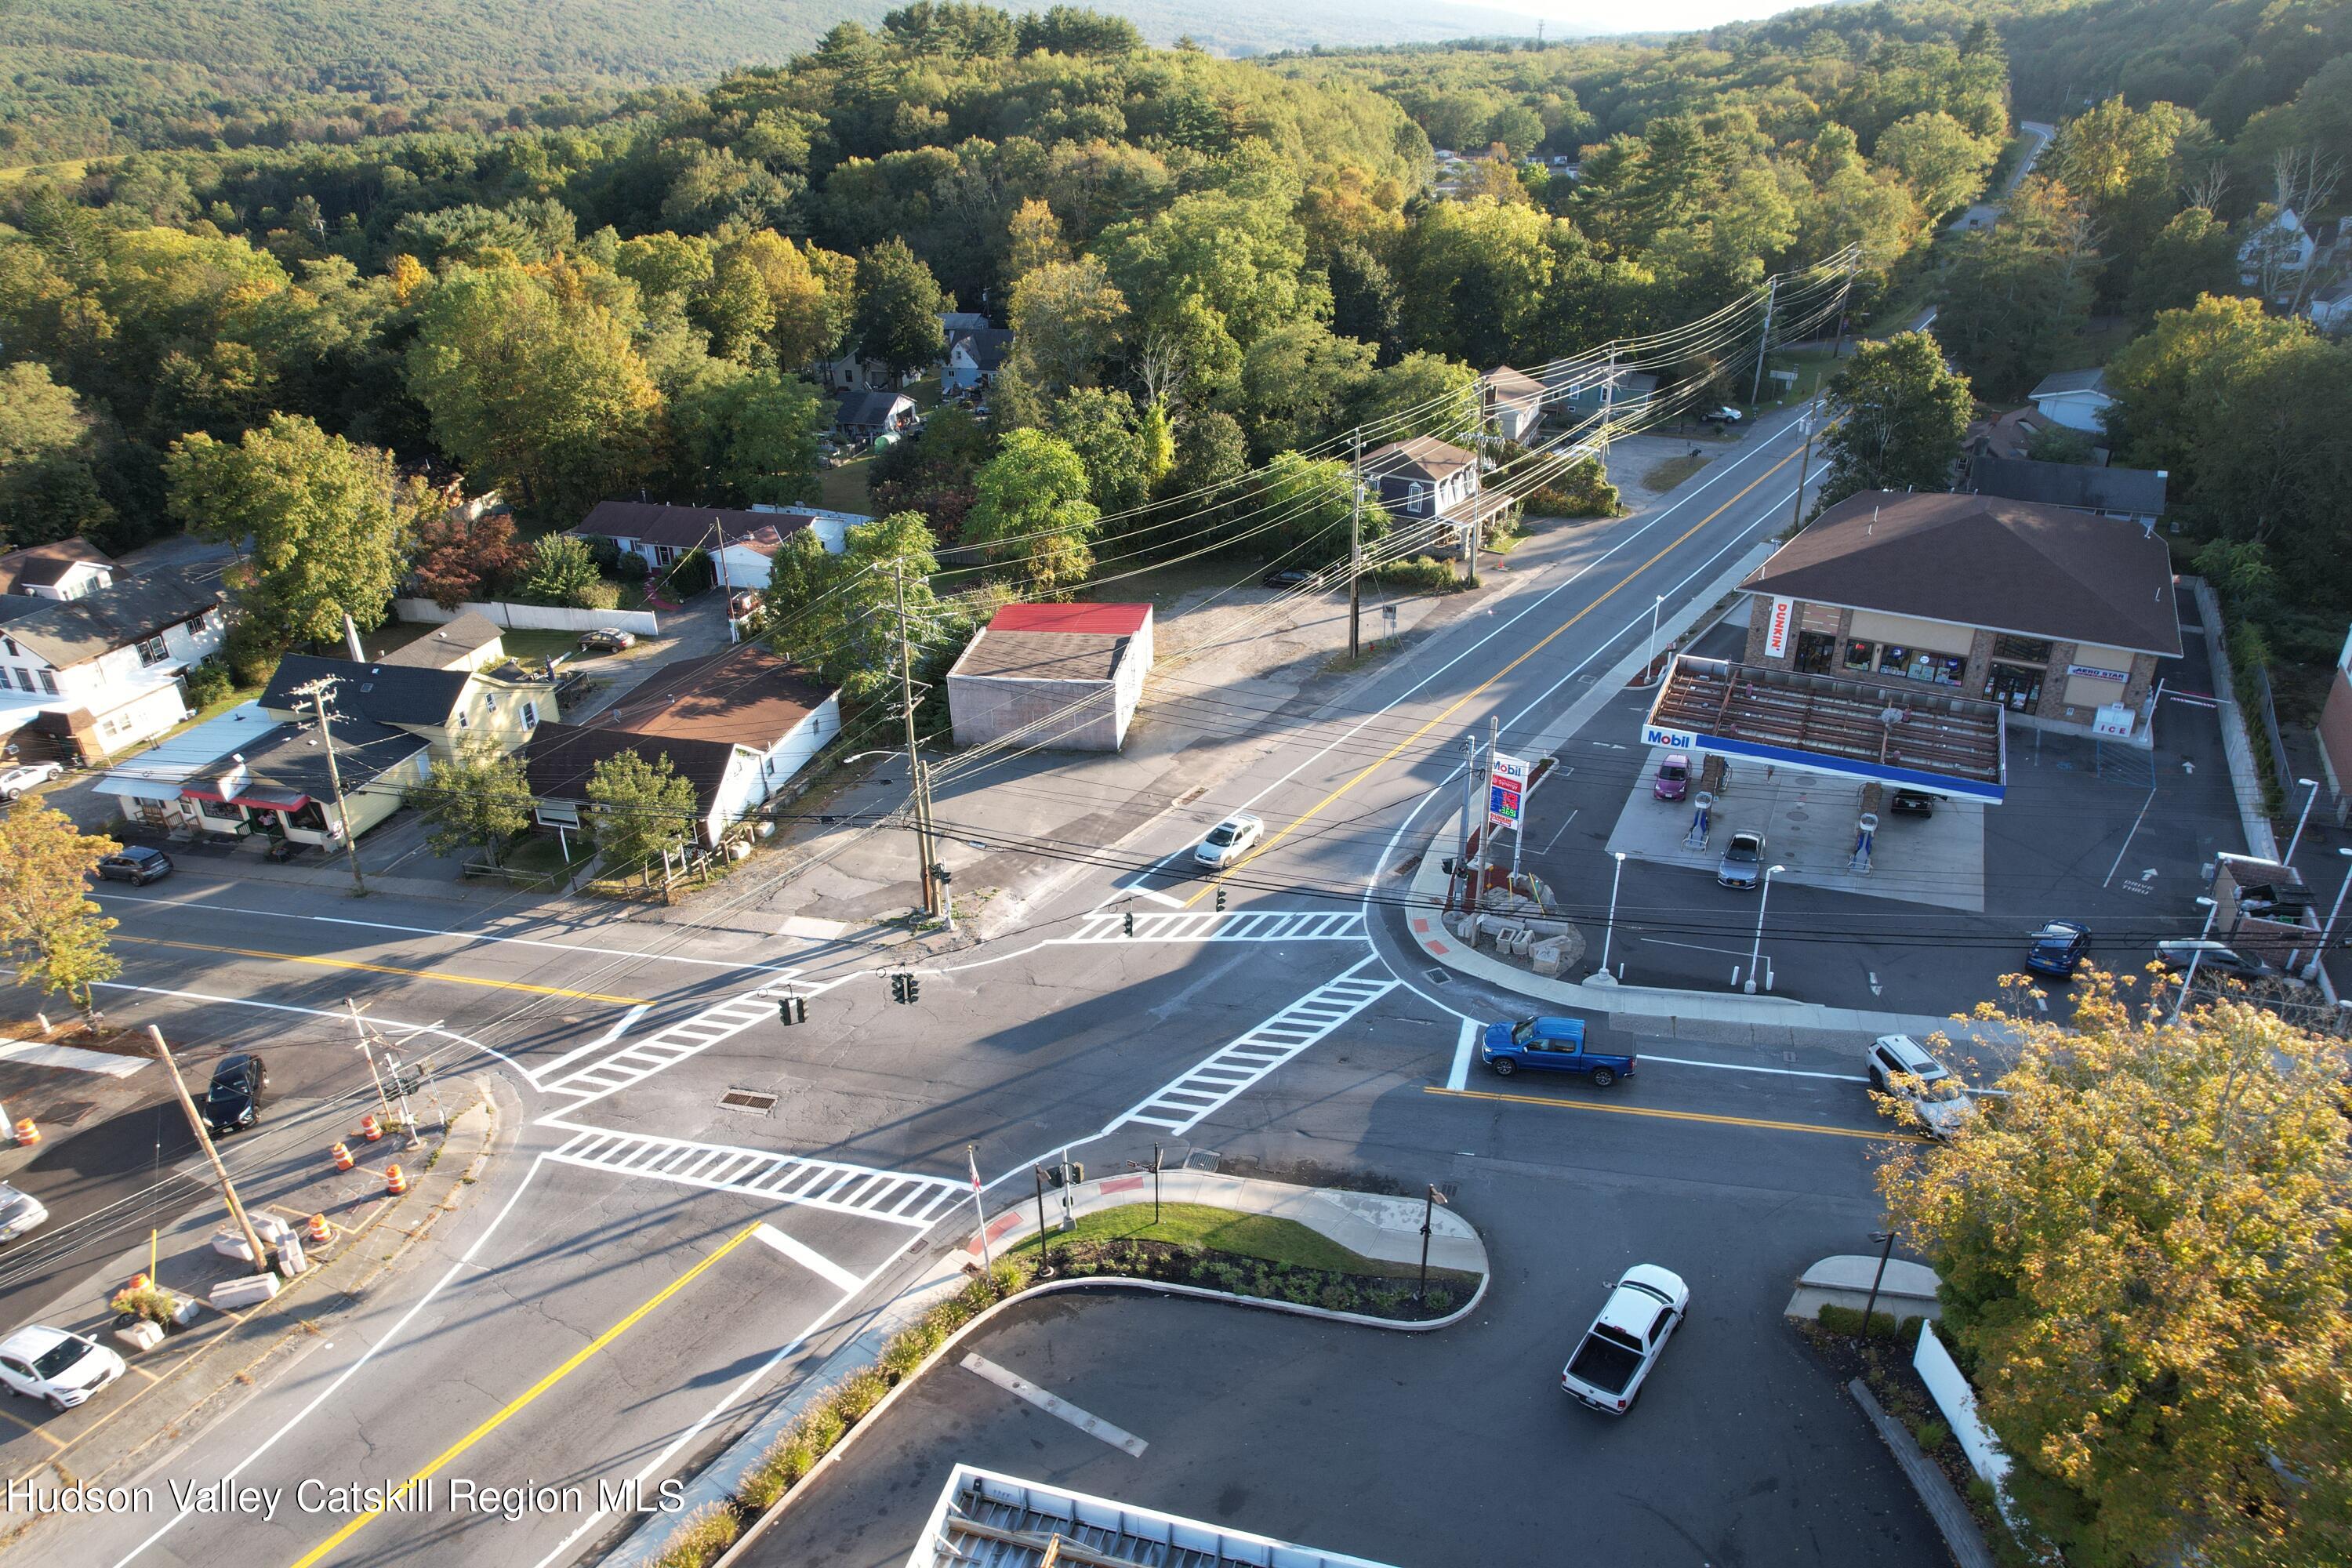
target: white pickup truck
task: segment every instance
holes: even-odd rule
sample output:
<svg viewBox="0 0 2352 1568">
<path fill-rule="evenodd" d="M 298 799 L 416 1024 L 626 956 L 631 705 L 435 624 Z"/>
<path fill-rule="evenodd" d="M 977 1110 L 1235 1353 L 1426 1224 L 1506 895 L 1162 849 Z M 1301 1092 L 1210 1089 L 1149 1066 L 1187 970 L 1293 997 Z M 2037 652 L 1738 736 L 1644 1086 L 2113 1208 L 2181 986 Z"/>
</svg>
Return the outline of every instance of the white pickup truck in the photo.
<svg viewBox="0 0 2352 1568">
<path fill-rule="evenodd" d="M 1656 1265 L 1632 1266 L 1615 1283 L 1598 1317 L 1563 1370 L 1561 1388 L 1590 1408 L 1610 1415 L 1623 1415 L 1630 1407 L 1673 1331 L 1686 1314 L 1690 1291 L 1682 1278 Z"/>
</svg>

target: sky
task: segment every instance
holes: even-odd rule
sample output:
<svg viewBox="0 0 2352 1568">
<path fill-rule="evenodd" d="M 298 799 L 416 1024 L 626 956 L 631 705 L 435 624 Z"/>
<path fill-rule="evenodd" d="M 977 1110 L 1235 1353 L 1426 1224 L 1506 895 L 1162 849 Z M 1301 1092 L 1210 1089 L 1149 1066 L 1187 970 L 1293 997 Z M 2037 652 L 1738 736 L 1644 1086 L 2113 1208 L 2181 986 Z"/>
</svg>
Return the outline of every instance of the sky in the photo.
<svg viewBox="0 0 2352 1568">
<path fill-rule="evenodd" d="M 1798 7 L 1808 0 L 1644 0 L 1631 5 L 1621 0 L 1484 0 L 1486 4 L 1540 18 L 1562 36 L 1627 31 L 1679 31 L 1703 28 L 1730 21 L 1758 19 Z"/>
</svg>

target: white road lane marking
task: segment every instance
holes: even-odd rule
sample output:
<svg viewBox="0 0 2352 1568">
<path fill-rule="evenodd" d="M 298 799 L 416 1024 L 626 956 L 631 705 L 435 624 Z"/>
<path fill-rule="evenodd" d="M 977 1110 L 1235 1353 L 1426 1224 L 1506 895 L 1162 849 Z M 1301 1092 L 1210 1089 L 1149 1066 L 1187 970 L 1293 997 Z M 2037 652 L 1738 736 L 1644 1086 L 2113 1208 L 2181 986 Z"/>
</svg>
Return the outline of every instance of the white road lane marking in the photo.
<svg viewBox="0 0 2352 1568">
<path fill-rule="evenodd" d="M 1120 942 L 1362 942 L 1367 938 L 1360 910 L 1249 910 L 1227 912 L 1133 913 L 1134 935 L 1126 934 L 1130 912 L 1106 911 L 1090 914 L 1070 935 L 1048 940 L 1066 944 L 1116 944 Z"/>
<path fill-rule="evenodd" d="M 1149 1447 L 1145 1441 L 1072 1405 L 1003 1367 L 971 1352 L 960 1363 L 965 1369 L 1086 1433 L 1139 1459 Z"/>
<path fill-rule="evenodd" d="M 341 1010 L 325 1010 L 168 988 L 144 986 L 117 982 L 94 982 L 99 988 L 318 1017 L 348 1021 L 348 1014 Z M 520 1063 L 496 1048 L 439 1026 L 404 1022 L 370 1015 L 370 1022 L 379 1027 L 437 1036 L 469 1049 L 480 1051 L 515 1068 L 518 1073 L 528 1079 L 528 1073 Z"/>
<path fill-rule="evenodd" d="M 761 1223 L 754 1233 L 761 1241 L 845 1292 L 857 1290 L 862 1283 L 859 1277 L 838 1265 L 799 1240 L 766 1223 Z"/>
<path fill-rule="evenodd" d="M 1458 1091 L 1464 1088 L 1478 1032 L 1476 1021 L 1465 1016 L 1461 1020 L 1458 1038 L 1446 1085 L 1448 1089 Z"/>
<path fill-rule="evenodd" d="M 630 1009 L 603 1035 L 537 1068 L 527 1070 L 526 1075 L 535 1087 L 539 1087 L 541 1079 L 583 1057 L 591 1054 L 622 1037 L 640 1018 L 650 1010 L 650 1004 L 639 1004 Z"/>
<path fill-rule="evenodd" d="M 1718 1070 L 1860 1083 L 1868 1081 L 1864 1075 L 1791 1068 L 1772 1068 L 1751 1065 L 1673 1058 L 1640 1052 L 1639 1060 L 1645 1063 L 1663 1063 Z"/>
<path fill-rule="evenodd" d="M 948 1212 L 966 1190 L 962 1183 L 942 1177 L 892 1171 L 765 1150 L 583 1127 L 550 1116 L 539 1124 L 574 1132 L 574 1136 L 546 1157 L 561 1163 L 631 1176 L 650 1178 L 780 1204 L 788 1204 L 867 1217 L 921 1230 Z"/>
</svg>

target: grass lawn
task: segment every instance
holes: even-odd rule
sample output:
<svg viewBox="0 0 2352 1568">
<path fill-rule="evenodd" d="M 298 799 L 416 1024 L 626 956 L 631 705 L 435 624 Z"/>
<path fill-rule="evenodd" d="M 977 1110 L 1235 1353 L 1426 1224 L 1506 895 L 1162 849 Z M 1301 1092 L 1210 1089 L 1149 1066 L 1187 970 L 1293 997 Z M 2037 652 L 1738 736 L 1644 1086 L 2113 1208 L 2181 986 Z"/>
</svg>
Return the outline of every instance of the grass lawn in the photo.
<svg viewBox="0 0 2352 1568">
<path fill-rule="evenodd" d="M 502 645 L 509 656 L 530 660 L 547 660 L 561 653 L 577 652 L 580 633 L 557 629 L 505 629 L 501 637 Z"/>
<path fill-rule="evenodd" d="M 1298 1222 L 1200 1205 L 1172 1203 L 1162 1205 L 1160 1224 L 1152 1224 L 1152 1205 L 1146 1201 L 1079 1216 L 1074 1230 L 1053 1233 L 1049 1239 L 1055 1249 L 1067 1243 L 1144 1240 L 1190 1246 L 1268 1262 L 1361 1275 L 1412 1278 L 1418 1266 L 1367 1258 Z M 1048 1225 L 1057 1224 L 1055 1194 L 1047 1194 Z M 1015 1252 L 1034 1251 L 1038 1239 L 1034 1236 L 1017 1245 Z"/>
<path fill-rule="evenodd" d="M 821 491 L 820 505 L 830 510 L 866 515 L 871 506 L 866 485 L 872 458 L 868 456 L 859 458 L 831 469 L 820 469 L 819 479 Z"/>
<path fill-rule="evenodd" d="M 1643 475 L 1641 484 L 1651 491 L 1661 493 L 1669 491 L 1686 480 L 1706 466 L 1711 459 L 1704 456 L 1691 456 L 1687 454 L 1663 461 L 1654 466 Z"/>
<path fill-rule="evenodd" d="M 560 841 L 551 832 L 544 836 L 531 834 L 507 848 L 501 855 L 501 865 L 509 870 L 540 874 L 552 880 L 561 878 L 568 868 Z M 572 835 L 572 858 L 568 868 L 577 868 L 590 853 L 583 846 L 583 835 Z"/>
</svg>

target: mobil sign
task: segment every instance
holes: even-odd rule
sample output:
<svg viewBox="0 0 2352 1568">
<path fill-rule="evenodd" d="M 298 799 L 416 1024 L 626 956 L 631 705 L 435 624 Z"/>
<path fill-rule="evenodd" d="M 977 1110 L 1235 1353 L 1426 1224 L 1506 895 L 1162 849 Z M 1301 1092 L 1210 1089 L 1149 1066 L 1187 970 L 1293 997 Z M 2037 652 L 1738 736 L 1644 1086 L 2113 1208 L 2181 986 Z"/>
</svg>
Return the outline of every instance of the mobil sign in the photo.
<svg viewBox="0 0 2352 1568">
<path fill-rule="evenodd" d="M 1642 734 L 1644 745 L 1690 752 L 1698 750 L 1698 736 L 1695 731 L 1674 729 L 1653 722 L 1645 724 Z"/>
<path fill-rule="evenodd" d="M 1517 827 L 1519 824 L 1528 773 L 1528 763 L 1523 760 L 1496 752 L 1491 758 L 1489 820 L 1492 827 Z"/>
</svg>

